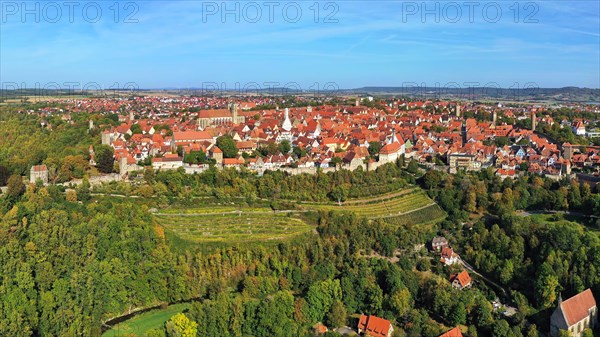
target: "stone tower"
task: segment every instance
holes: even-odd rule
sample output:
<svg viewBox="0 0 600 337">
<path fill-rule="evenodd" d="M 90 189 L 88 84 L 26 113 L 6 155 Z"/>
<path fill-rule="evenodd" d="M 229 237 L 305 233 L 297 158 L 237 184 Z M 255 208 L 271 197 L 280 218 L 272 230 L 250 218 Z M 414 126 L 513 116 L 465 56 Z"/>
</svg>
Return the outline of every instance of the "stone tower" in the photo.
<svg viewBox="0 0 600 337">
<path fill-rule="evenodd" d="M 238 112 L 239 105 L 237 103 L 233 102 L 229 104 L 229 109 L 232 116 L 232 124 L 235 125 L 239 123 Z"/>
<path fill-rule="evenodd" d="M 493 114 L 492 118 L 493 118 L 492 122 L 494 126 L 496 125 L 497 121 L 497 111 L 495 110 L 494 109 Z"/>
<path fill-rule="evenodd" d="M 457 117 L 461 117 L 461 110 L 460 105 L 458 102 L 456 103 L 455 112 Z"/>
<path fill-rule="evenodd" d="M 531 117 L 532 131 L 535 131 L 536 127 L 536 115 L 534 111 L 531 112 Z"/>
</svg>

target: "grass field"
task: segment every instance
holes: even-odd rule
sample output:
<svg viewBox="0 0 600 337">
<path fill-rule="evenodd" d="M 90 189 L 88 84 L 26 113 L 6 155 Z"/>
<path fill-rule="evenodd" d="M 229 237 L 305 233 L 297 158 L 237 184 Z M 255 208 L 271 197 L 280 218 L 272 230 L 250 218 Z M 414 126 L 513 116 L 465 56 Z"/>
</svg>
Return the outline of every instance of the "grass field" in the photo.
<svg viewBox="0 0 600 337">
<path fill-rule="evenodd" d="M 423 214 L 425 218 L 434 219 L 443 215 L 436 210 L 441 211 L 434 201 L 427 196 L 425 192 L 419 189 L 411 189 L 406 193 L 394 193 L 387 197 L 385 195 L 370 199 L 365 199 L 361 202 L 354 201 L 350 203 L 340 205 L 334 204 L 309 204 L 305 207 L 318 210 L 333 211 L 344 211 L 353 212 L 361 216 L 367 217 L 370 219 L 398 217 L 414 213 Z M 434 210 L 436 214 L 427 214 Z"/>
<path fill-rule="evenodd" d="M 555 224 L 568 225 L 570 224 L 575 226 L 579 225 L 583 226 L 587 230 L 592 232 L 600 236 L 600 227 L 596 223 L 596 219 L 591 218 L 586 216 L 570 214 L 557 213 L 553 214 L 532 214 L 531 217 L 539 222 L 553 223 Z"/>
<path fill-rule="evenodd" d="M 190 209 L 186 214 L 172 209 L 171 214 L 163 213 L 155 215 L 158 222 L 179 238 L 189 242 L 198 243 L 241 243 L 285 240 L 309 231 L 313 228 L 298 217 L 290 216 L 286 213 L 274 213 L 265 208 L 239 214 L 233 213 L 205 213 L 201 212 L 195 213 Z M 219 212 L 224 210 L 219 208 Z"/>
<path fill-rule="evenodd" d="M 149 330 L 162 327 L 167 320 L 174 315 L 190 308 L 190 304 L 184 303 L 186 304 L 177 304 L 169 306 L 168 308 L 163 310 L 159 309 L 153 310 L 139 315 L 117 325 L 112 329 L 105 332 L 101 337 L 124 337 L 135 336 L 140 337 Z"/>
</svg>

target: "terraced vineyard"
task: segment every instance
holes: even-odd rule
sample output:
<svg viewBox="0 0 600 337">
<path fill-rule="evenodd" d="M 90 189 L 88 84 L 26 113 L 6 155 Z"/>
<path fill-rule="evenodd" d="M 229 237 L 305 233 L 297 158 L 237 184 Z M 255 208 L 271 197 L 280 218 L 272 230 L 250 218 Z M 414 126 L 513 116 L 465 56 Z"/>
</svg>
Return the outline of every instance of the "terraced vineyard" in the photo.
<svg viewBox="0 0 600 337">
<path fill-rule="evenodd" d="M 391 194 L 389 197 L 383 196 L 373 199 L 367 199 L 362 202 L 354 201 L 351 203 L 339 205 L 333 204 L 311 204 L 306 206 L 313 209 L 331 211 L 343 211 L 354 212 L 359 215 L 367 217 L 371 219 L 396 217 L 416 213 L 424 214 L 424 218 L 435 219 L 445 215 L 445 214 L 421 189 L 410 189 L 408 192 Z"/>
<path fill-rule="evenodd" d="M 309 231 L 313 228 L 299 218 L 290 216 L 285 213 L 278 213 L 268 212 L 266 208 L 264 212 L 234 213 L 225 213 L 171 214 L 163 213 L 154 215 L 158 222 L 181 239 L 195 243 L 242 243 L 262 241 L 275 241 L 284 240 Z"/>
</svg>

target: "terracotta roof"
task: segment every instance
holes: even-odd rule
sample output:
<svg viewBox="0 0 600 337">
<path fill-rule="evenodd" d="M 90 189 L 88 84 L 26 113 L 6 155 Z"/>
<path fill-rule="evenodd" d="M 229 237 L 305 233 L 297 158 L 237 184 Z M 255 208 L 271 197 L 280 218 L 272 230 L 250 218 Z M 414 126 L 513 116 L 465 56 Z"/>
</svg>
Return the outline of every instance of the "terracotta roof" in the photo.
<svg viewBox="0 0 600 337">
<path fill-rule="evenodd" d="M 452 257 L 454 253 L 452 248 L 448 247 L 443 247 L 441 252 L 441 256 L 444 258 L 450 258 Z"/>
<path fill-rule="evenodd" d="M 391 325 L 390 321 L 374 316 L 370 315 L 371 316 L 361 315 L 358 326 L 358 328 L 364 330 L 369 336 L 378 337 L 387 337 L 390 329 Z"/>
<path fill-rule="evenodd" d="M 381 148 L 380 153 L 381 154 L 389 154 L 398 152 L 400 150 L 401 144 L 398 142 L 394 142 L 390 144 L 387 144 L 383 147 Z"/>
<path fill-rule="evenodd" d="M 36 165 L 32 167 L 32 170 L 35 172 L 47 171 L 47 166 L 45 165 Z"/>
<path fill-rule="evenodd" d="M 232 115 L 228 109 L 215 109 L 211 110 L 201 110 L 198 114 L 198 118 L 214 118 L 231 117 Z"/>
<path fill-rule="evenodd" d="M 459 327 L 456 327 L 439 336 L 440 337 L 463 337 L 462 333 Z"/>
<path fill-rule="evenodd" d="M 178 132 L 173 132 L 173 136 L 176 141 L 195 141 L 212 139 L 213 138 L 208 132 L 204 131 L 180 131 Z"/>
<path fill-rule="evenodd" d="M 454 280 L 458 280 L 462 287 L 464 287 L 468 285 L 472 280 L 470 276 L 467 271 L 462 271 L 462 272 L 456 275 L 451 278 L 451 281 L 454 282 Z"/>
<path fill-rule="evenodd" d="M 590 315 L 588 310 L 596 306 L 596 302 L 592 293 L 590 289 L 587 289 L 582 292 L 562 302 L 561 307 L 562 311 L 567 322 L 570 327 Z"/>
</svg>

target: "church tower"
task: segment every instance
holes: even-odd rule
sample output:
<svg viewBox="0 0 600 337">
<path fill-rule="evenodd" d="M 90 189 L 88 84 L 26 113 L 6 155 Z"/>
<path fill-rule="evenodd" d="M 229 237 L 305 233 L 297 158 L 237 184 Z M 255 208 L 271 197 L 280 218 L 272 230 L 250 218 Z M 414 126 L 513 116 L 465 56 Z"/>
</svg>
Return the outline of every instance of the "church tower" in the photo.
<svg viewBox="0 0 600 337">
<path fill-rule="evenodd" d="M 287 132 L 291 131 L 292 128 L 292 124 L 289 118 L 289 108 L 285 108 L 284 113 L 285 118 L 283 123 L 282 125 L 282 129 Z"/>
<path fill-rule="evenodd" d="M 233 102 L 229 104 L 230 115 L 231 113 L 232 117 L 232 124 L 235 125 L 239 123 L 238 113 L 238 109 L 239 105 L 237 103 Z"/>
</svg>

